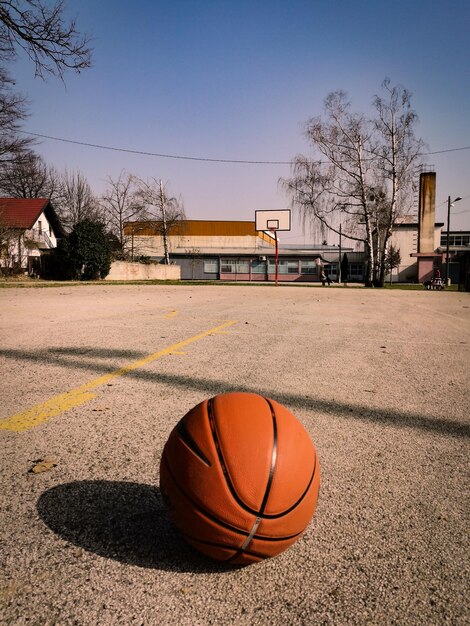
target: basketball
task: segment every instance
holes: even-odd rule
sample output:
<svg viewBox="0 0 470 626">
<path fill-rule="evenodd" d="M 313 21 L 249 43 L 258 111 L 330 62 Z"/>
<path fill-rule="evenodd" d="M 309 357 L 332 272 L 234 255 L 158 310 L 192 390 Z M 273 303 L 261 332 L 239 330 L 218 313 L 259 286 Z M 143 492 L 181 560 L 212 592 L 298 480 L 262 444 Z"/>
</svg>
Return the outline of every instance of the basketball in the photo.
<svg viewBox="0 0 470 626">
<path fill-rule="evenodd" d="M 251 393 L 227 393 L 205 400 L 190 410 L 173 429 L 164 447 L 160 467 L 160 485 L 162 496 L 170 516 L 188 543 L 209 557 L 238 565 L 247 565 L 276 555 L 288 548 L 302 535 L 314 512 L 318 496 L 320 481 L 319 463 L 314 445 L 301 423 L 282 405 L 273 400 Z"/>
</svg>

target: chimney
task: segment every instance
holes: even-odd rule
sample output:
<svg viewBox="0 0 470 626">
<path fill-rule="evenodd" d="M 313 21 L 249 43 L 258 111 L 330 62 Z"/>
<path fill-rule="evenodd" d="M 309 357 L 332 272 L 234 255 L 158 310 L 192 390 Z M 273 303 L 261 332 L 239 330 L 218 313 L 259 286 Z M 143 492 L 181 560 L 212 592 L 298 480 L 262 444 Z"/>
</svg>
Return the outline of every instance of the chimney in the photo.
<svg viewBox="0 0 470 626">
<path fill-rule="evenodd" d="M 435 211 L 436 172 L 426 172 L 420 174 L 419 203 L 418 247 L 418 253 L 434 253 Z"/>
</svg>

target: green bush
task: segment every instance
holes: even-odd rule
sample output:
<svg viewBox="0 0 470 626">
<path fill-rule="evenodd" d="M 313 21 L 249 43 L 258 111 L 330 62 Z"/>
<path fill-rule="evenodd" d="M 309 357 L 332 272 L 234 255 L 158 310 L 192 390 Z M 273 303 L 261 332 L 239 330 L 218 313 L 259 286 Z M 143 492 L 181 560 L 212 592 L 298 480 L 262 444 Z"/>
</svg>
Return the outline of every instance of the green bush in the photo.
<svg viewBox="0 0 470 626">
<path fill-rule="evenodd" d="M 69 280 L 90 280 L 104 278 L 109 273 L 111 264 L 111 252 L 108 238 L 102 224 L 88 220 L 84 220 L 76 224 L 68 236 L 60 240 L 53 256 L 52 271 L 55 278 Z"/>
</svg>

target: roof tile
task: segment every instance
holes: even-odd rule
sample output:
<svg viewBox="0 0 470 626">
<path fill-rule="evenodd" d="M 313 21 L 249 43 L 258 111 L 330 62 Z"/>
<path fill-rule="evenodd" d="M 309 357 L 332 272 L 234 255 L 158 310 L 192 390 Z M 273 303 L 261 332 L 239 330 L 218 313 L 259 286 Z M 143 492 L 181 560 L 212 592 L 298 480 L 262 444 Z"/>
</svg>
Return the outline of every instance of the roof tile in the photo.
<svg viewBox="0 0 470 626">
<path fill-rule="evenodd" d="M 41 198 L 0 198 L 0 224 L 5 227 L 11 228 L 26 229 L 32 228 L 35 222 L 41 213 L 49 203 L 49 199 Z"/>
</svg>

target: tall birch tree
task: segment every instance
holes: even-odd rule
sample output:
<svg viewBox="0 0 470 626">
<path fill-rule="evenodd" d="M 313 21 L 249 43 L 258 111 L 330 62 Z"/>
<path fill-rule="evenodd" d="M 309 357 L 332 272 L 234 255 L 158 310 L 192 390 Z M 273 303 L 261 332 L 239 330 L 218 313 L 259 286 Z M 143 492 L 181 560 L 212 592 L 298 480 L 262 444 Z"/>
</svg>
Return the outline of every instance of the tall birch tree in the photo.
<svg viewBox="0 0 470 626">
<path fill-rule="evenodd" d="M 106 220 L 109 231 L 116 236 L 119 243 L 121 258 L 126 258 L 130 253 L 130 237 L 125 235 L 124 229 L 125 223 L 144 217 L 145 210 L 138 196 L 137 180 L 135 176 L 122 170 L 117 178 L 108 177 L 107 182 L 107 187 L 101 199 L 101 204 Z"/>
<path fill-rule="evenodd" d="M 408 213 L 411 207 L 413 177 L 424 143 L 415 137 L 414 128 L 418 116 L 411 108 L 410 93 L 401 86 L 391 87 L 389 79 L 383 82 L 383 96 L 375 96 L 373 100 L 375 115 L 369 117 L 362 113 L 353 113 L 346 92 L 339 91 L 328 94 L 324 104 L 324 115 L 310 119 L 305 126 L 305 135 L 313 149 L 314 157 L 296 156 L 292 166 L 292 177 L 280 180 L 291 199 L 292 207 L 299 212 L 304 224 L 319 225 L 323 232 L 330 231 L 343 236 L 362 243 L 367 256 L 366 285 L 383 286 L 385 274 L 385 254 L 392 229 L 399 217 Z"/>
<path fill-rule="evenodd" d="M 169 236 L 175 229 L 178 223 L 185 219 L 185 213 L 183 203 L 181 199 L 170 195 L 161 180 L 152 177 L 147 180 L 137 179 L 137 183 L 138 189 L 137 196 L 143 207 L 145 219 L 155 232 L 162 237 L 164 253 L 164 260 L 165 264 L 170 264 L 169 253 Z"/>
</svg>

